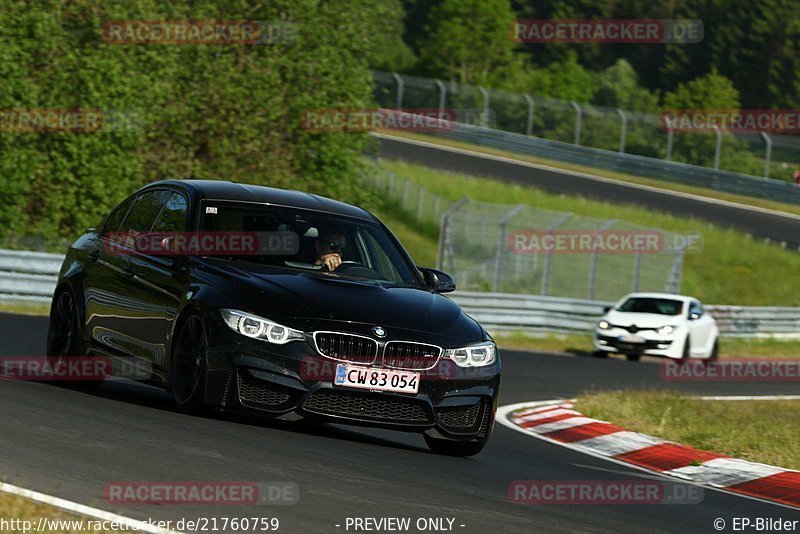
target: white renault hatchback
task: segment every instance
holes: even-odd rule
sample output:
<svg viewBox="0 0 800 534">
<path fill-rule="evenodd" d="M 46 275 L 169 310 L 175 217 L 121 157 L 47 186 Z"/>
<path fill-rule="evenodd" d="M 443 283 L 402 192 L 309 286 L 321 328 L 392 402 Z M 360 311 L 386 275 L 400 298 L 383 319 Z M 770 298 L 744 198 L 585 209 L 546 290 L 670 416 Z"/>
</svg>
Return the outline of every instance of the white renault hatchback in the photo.
<svg viewBox="0 0 800 534">
<path fill-rule="evenodd" d="M 600 358 L 612 353 L 624 353 L 629 360 L 638 360 L 641 355 L 659 356 L 677 359 L 693 358 L 715 360 L 718 356 L 718 345 L 719 332 L 714 318 L 703 310 L 702 304 L 696 298 L 666 293 L 632 293 L 622 298 L 615 306 L 608 308 L 596 326 L 594 334 L 594 354 Z"/>
</svg>

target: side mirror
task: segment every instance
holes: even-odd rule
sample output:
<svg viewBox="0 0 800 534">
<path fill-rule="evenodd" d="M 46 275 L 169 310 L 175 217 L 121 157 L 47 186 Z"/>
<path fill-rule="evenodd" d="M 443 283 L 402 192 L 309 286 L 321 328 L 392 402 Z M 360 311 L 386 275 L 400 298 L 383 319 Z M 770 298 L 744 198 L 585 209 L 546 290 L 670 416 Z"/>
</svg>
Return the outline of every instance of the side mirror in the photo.
<svg viewBox="0 0 800 534">
<path fill-rule="evenodd" d="M 603 312 L 604 314 L 609 312 L 612 308 L 612 306 L 603 306 Z"/>
<path fill-rule="evenodd" d="M 702 315 L 696 312 L 692 312 L 689 316 L 689 319 L 692 320 L 696 320 L 700 318 L 701 316 Z"/>
<path fill-rule="evenodd" d="M 422 267 L 418 267 L 418 270 L 422 273 L 426 286 L 430 289 L 436 292 L 441 293 L 451 292 L 455 290 L 456 286 L 455 282 L 451 276 L 441 271 L 430 268 Z"/>
</svg>

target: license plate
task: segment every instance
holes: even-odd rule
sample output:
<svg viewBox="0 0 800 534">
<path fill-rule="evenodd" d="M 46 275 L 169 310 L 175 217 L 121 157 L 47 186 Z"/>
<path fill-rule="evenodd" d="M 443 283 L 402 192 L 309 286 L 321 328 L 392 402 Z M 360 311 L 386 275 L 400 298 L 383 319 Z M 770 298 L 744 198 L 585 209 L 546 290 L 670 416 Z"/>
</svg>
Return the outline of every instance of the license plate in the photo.
<svg viewBox="0 0 800 534">
<path fill-rule="evenodd" d="M 405 393 L 417 393 L 419 385 L 420 374 L 416 373 L 374 368 L 338 364 L 334 381 L 335 385 L 354 388 Z"/>
<path fill-rule="evenodd" d="M 623 335 L 618 338 L 619 341 L 628 344 L 641 344 L 645 342 L 645 339 L 639 336 L 631 335 Z"/>
</svg>

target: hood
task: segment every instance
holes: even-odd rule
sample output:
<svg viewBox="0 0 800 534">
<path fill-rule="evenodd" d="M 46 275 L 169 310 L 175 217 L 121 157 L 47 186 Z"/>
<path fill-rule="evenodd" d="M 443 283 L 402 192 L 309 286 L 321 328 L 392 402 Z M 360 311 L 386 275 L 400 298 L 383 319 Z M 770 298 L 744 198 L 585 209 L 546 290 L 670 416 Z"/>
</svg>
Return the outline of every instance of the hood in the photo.
<svg viewBox="0 0 800 534">
<path fill-rule="evenodd" d="M 241 266 L 224 268 L 226 272 L 245 285 L 235 298 L 241 308 L 277 321 L 284 320 L 287 326 L 304 329 L 331 328 L 330 324 L 336 322 L 361 323 L 371 326 L 378 325 L 388 328 L 429 333 L 460 340 L 481 341 L 483 332 L 479 325 L 464 313 L 456 303 L 442 295 L 418 288 L 387 286 L 368 281 L 361 281 L 313 272 L 307 272 L 248 264 L 246 272 Z"/>
<path fill-rule="evenodd" d="M 673 316 L 635 312 L 622 312 L 612 309 L 604 317 L 609 323 L 619 326 L 628 326 L 635 325 L 641 328 L 658 328 L 667 325 L 675 325 L 681 321 L 681 315 Z"/>
</svg>

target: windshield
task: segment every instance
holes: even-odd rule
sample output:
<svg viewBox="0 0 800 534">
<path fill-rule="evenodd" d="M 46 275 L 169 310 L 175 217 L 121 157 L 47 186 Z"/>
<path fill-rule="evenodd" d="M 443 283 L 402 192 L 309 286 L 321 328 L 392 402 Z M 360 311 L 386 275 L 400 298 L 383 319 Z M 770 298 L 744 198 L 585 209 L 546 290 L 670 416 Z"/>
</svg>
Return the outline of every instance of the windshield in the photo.
<svg viewBox="0 0 800 534">
<path fill-rule="evenodd" d="M 291 236 L 300 242 L 289 251 L 283 250 L 261 254 L 228 256 L 238 261 L 286 268 L 324 273 L 334 276 L 376 281 L 402 285 L 420 285 L 413 266 L 407 261 L 395 242 L 378 223 L 296 208 L 237 203 L 224 201 L 207 201 L 202 212 L 201 231 L 238 233 L 243 232 L 278 232 Z"/>
<path fill-rule="evenodd" d="M 659 298 L 634 297 L 626 300 L 622 305 L 617 308 L 617 311 L 626 312 L 646 313 L 673 316 L 681 314 L 683 307 L 683 303 L 678 300 Z"/>
</svg>

